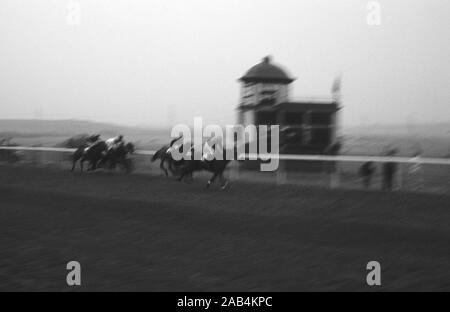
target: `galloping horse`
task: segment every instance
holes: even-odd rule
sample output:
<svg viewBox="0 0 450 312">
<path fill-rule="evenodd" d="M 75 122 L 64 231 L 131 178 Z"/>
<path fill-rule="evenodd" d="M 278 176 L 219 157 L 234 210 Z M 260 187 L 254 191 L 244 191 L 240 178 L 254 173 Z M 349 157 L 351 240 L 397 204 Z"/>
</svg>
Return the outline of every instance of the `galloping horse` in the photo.
<svg viewBox="0 0 450 312">
<path fill-rule="evenodd" d="M 112 170 L 118 165 L 122 166 L 123 169 L 129 174 L 133 169 L 133 164 L 131 160 L 128 155 L 134 153 L 135 149 L 134 145 L 131 143 L 126 144 L 122 143 L 115 148 L 109 149 L 101 160 L 98 166 L 103 166 L 104 164 L 109 163 L 108 168 Z"/>
<path fill-rule="evenodd" d="M 225 159 L 226 154 L 226 150 L 224 148 L 222 151 L 223 155 L 222 159 L 216 159 L 208 160 L 204 159 L 200 160 L 185 160 L 185 164 L 182 168 L 180 177 L 178 179 L 179 182 L 187 175 L 191 175 L 195 171 L 200 171 L 205 170 L 213 173 L 213 175 L 207 183 L 206 188 L 209 188 L 216 178 L 219 177 L 221 184 L 221 188 L 224 189 L 228 186 L 229 182 L 225 178 L 223 174 L 227 166 L 230 161 Z"/>
<path fill-rule="evenodd" d="M 90 161 L 90 168 L 87 170 L 96 170 L 99 162 L 103 159 L 104 153 L 107 149 L 107 145 L 104 141 L 100 141 L 89 147 L 86 145 L 79 147 L 75 152 L 72 157 L 73 162 L 72 171 L 74 171 L 77 162 L 80 161 L 80 166 L 82 173 L 84 168 L 84 161 Z"/>
<path fill-rule="evenodd" d="M 160 168 L 165 174 L 167 178 L 169 170 L 174 176 L 176 170 L 184 163 L 184 160 L 176 160 L 172 157 L 171 150 L 173 148 L 177 148 L 182 154 L 184 146 L 183 145 L 175 147 L 173 147 L 174 143 L 182 138 L 182 136 L 176 138 L 171 141 L 169 145 L 166 145 L 162 147 L 155 153 L 151 159 L 151 162 L 155 162 L 158 158 L 161 160 L 160 164 Z M 167 168 L 163 165 L 167 162 L 169 164 Z"/>
</svg>

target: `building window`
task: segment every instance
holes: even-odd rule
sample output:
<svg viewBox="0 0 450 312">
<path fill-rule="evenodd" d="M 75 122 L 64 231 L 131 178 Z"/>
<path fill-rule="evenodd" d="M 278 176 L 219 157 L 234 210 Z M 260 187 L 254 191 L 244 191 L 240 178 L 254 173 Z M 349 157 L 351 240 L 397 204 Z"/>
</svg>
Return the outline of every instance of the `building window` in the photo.
<svg viewBox="0 0 450 312">
<path fill-rule="evenodd" d="M 327 128 L 321 128 L 317 129 L 311 129 L 311 144 L 324 145 L 329 145 L 331 142 L 331 130 Z"/>
<path fill-rule="evenodd" d="M 298 125 L 303 125 L 303 117 L 304 117 L 303 113 L 286 113 L 285 117 L 285 121 L 287 125 L 295 125 L 300 126 Z"/>
<path fill-rule="evenodd" d="M 304 134 L 303 128 L 299 127 L 287 127 L 282 130 L 283 139 L 284 143 L 292 145 L 296 145 L 303 144 L 304 140 L 303 138 Z"/>
<path fill-rule="evenodd" d="M 246 98 L 251 97 L 253 94 L 252 86 L 250 85 L 246 85 L 243 89 L 243 97 Z"/>
<path fill-rule="evenodd" d="M 277 125 L 277 114 L 274 112 L 258 112 L 257 115 L 257 124 L 260 125 Z"/>
<path fill-rule="evenodd" d="M 331 125 L 331 114 L 327 113 L 311 113 L 311 125 L 315 126 L 316 125 L 320 125 L 327 126 Z"/>
</svg>

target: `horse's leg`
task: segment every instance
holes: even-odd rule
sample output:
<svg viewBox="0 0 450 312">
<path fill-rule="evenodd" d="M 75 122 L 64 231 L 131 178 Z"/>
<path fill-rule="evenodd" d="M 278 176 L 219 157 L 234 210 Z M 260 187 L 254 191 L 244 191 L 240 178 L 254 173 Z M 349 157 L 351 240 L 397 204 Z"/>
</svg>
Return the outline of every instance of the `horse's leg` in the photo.
<svg viewBox="0 0 450 312">
<path fill-rule="evenodd" d="M 172 175 L 175 175 L 176 168 L 175 167 L 174 160 L 170 158 L 168 160 L 169 165 L 168 167 Z"/>
<path fill-rule="evenodd" d="M 163 158 L 162 157 L 160 165 L 160 169 L 163 170 L 164 174 L 165 172 L 166 177 L 168 177 L 168 172 L 164 165 L 165 159 Z"/>
<path fill-rule="evenodd" d="M 97 167 L 101 168 L 100 167 L 104 168 L 106 163 L 106 159 L 105 158 L 101 158 L 97 163 L 96 167 Z"/>
<path fill-rule="evenodd" d="M 177 180 L 181 182 L 184 177 L 184 176 L 188 174 L 192 174 L 192 169 L 189 165 L 188 167 L 182 168 L 180 176 Z"/>
<path fill-rule="evenodd" d="M 184 169 L 183 168 L 180 175 L 177 179 L 177 181 L 182 181 L 182 180 L 186 173 L 186 170 Z"/>
<path fill-rule="evenodd" d="M 81 159 L 80 162 L 80 169 L 82 173 L 84 170 L 84 159 Z"/>
<path fill-rule="evenodd" d="M 206 186 L 206 188 L 209 188 L 210 186 L 214 181 L 218 175 L 218 174 L 216 171 L 208 182 Z"/>
<path fill-rule="evenodd" d="M 125 158 L 124 161 L 124 165 L 126 173 L 128 174 L 132 173 L 133 169 L 133 163 L 131 158 Z"/>
<path fill-rule="evenodd" d="M 75 170 L 76 164 L 78 160 L 78 158 L 77 160 L 74 156 L 73 158 L 73 162 L 71 171 L 73 172 Z"/>
<path fill-rule="evenodd" d="M 168 164 L 167 168 L 169 172 L 170 171 L 171 174 L 174 175 L 173 162 L 169 159 L 167 159 Z"/>
<path fill-rule="evenodd" d="M 193 181 L 193 176 L 194 170 L 191 170 L 187 175 L 189 179 L 189 181 L 188 179 L 189 183 L 192 183 Z"/>
<path fill-rule="evenodd" d="M 83 158 L 83 153 L 82 151 L 78 149 L 72 156 L 72 162 L 73 160 L 72 167 L 71 171 L 73 172 L 75 170 L 77 162 L 82 158 Z"/>
<path fill-rule="evenodd" d="M 122 157 L 121 161 L 122 169 L 125 170 L 126 173 L 130 173 L 131 169 L 130 171 L 131 167 L 130 164 L 127 158 L 126 157 Z"/>
<path fill-rule="evenodd" d="M 92 160 L 89 162 L 89 166 L 90 166 L 88 169 L 88 171 L 94 171 L 96 168 L 96 160 Z"/>
<path fill-rule="evenodd" d="M 221 172 L 219 176 L 220 181 L 222 186 L 221 185 L 222 190 L 225 190 L 229 183 L 229 182 L 224 176 L 223 172 Z"/>
</svg>

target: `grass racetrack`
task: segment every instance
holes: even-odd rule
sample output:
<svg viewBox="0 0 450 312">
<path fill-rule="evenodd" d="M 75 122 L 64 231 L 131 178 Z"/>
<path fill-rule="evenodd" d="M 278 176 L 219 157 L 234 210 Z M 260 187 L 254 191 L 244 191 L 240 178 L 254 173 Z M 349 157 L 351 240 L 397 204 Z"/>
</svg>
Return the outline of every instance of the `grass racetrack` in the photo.
<svg viewBox="0 0 450 312">
<path fill-rule="evenodd" d="M 57 290 L 236 291 L 428 290 L 450 290 L 450 195 L 369 192 L 292 186 L 275 187 L 268 184 L 233 181 L 229 190 L 221 191 L 217 185 L 204 191 L 204 179 L 198 178 L 191 185 L 156 176 L 97 173 L 83 174 L 51 169 L 0 166 L 0 290 Z M 366 285 L 366 264 L 372 260 L 381 262 L 382 286 L 371 288 Z M 66 264 L 73 260 L 81 262 L 82 286 L 74 288 L 66 285 Z"/>
</svg>

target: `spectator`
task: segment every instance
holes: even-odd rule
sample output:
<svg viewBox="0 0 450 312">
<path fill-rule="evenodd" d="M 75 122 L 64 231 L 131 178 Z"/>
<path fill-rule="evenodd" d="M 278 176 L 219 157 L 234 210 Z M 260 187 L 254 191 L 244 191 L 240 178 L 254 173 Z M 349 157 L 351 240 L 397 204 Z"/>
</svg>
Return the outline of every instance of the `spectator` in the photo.
<svg viewBox="0 0 450 312">
<path fill-rule="evenodd" d="M 362 180 L 363 186 L 365 189 L 369 189 L 371 187 L 372 177 L 376 170 L 373 163 L 374 162 L 368 161 L 361 166 L 359 170 L 359 174 Z"/>
<path fill-rule="evenodd" d="M 397 164 L 394 162 L 387 162 L 383 164 L 382 181 L 382 190 L 392 191 L 394 186 L 394 179 L 396 174 L 397 168 Z M 396 155 L 398 150 L 394 149 L 390 149 L 386 154 L 386 156 L 390 156 L 391 157 Z"/>
</svg>

